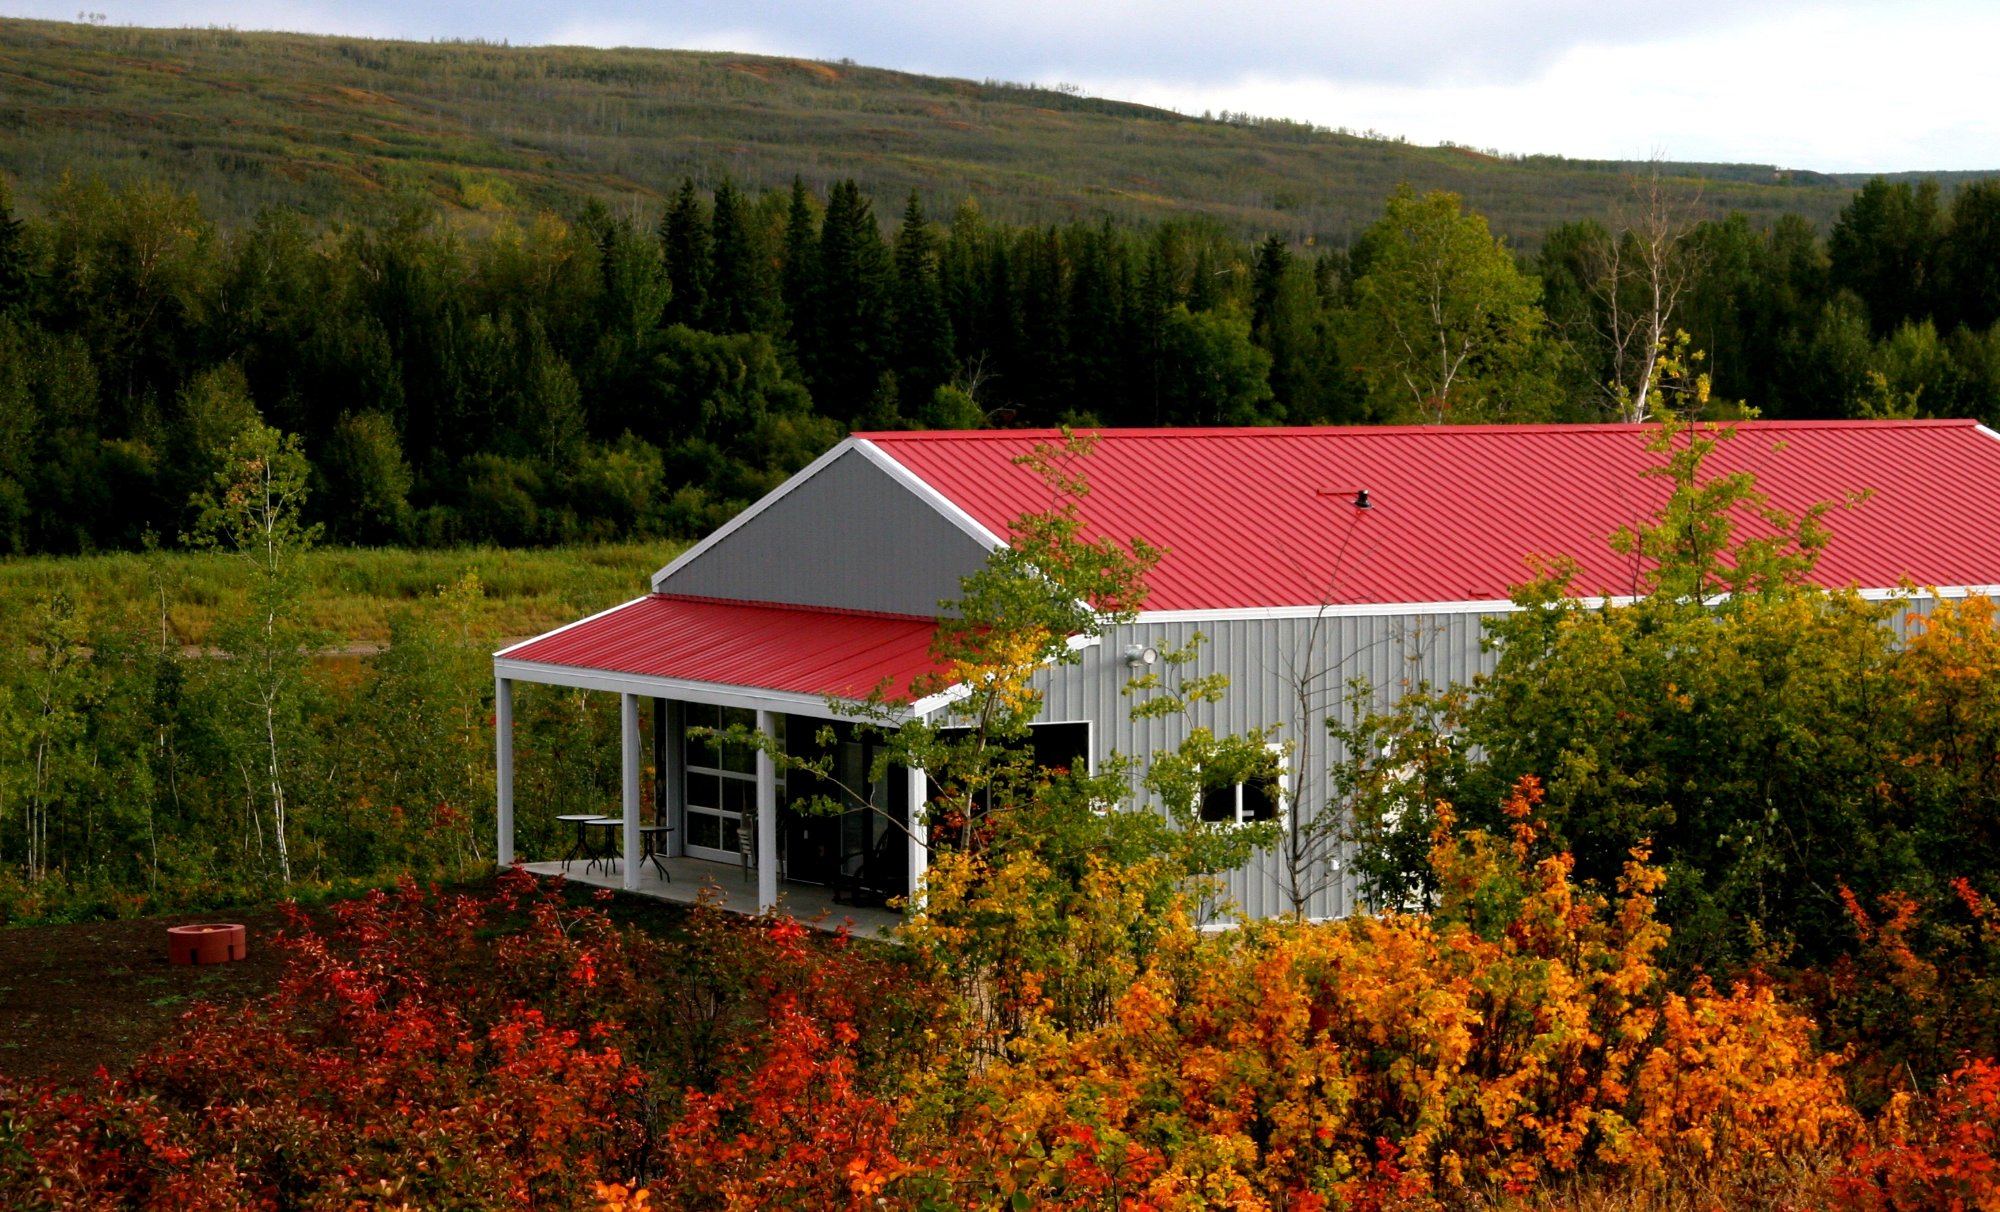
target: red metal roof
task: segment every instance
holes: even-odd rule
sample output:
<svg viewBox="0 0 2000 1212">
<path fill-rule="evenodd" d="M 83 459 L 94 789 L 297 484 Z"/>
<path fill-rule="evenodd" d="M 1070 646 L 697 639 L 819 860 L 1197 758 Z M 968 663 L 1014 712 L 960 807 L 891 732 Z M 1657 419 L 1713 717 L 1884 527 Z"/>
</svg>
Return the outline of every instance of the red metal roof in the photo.
<svg viewBox="0 0 2000 1212">
<path fill-rule="evenodd" d="M 1579 592 L 1624 595 L 1636 590 L 1635 568 L 1606 545 L 1615 529 L 1648 519 L 1666 495 L 1664 482 L 1639 475 L 1661 460 L 1641 447 L 1649 432 L 1627 425 L 1165 430 L 1104 430 L 1093 453 L 1079 465 L 1092 489 L 1081 510 L 1093 533 L 1124 539 L 1138 536 L 1168 551 L 1151 578 L 1150 611 L 1504 599 L 1529 576 L 1529 555 L 1570 555 L 1582 564 Z M 1902 582 L 1948 586 L 2000 584 L 2000 440 L 1969 421 L 1742 423 L 1706 465 L 1708 475 L 1749 469 L 1775 505 L 1794 511 L 1865 488 L 1875 493 L 1864 505 L 1826 517 L 1834 537 L 1819 562 L 1816 578 L 1829 585 L 1881 588 Z M 860 434 L 995 533 L 1006 536 L 1011 519 L 1049 504 L 1049 489 L 1009 459 L 1057 436 L 1052 430 Z M 1372 509 L 1353 507 L 1359 489 L 1368 489 Z"/>
<path fill-rule="evenodd" d="M 937 622 L 931 619 L 809 607 L 783 606 L 656 593 L 508 649 L 502 655 L 508 659 L 701 682 L 860 699 L 881 685 L 892 700 L 908 701 L 912 681 L 933 668 L 928 649 Z"/>
</svg>

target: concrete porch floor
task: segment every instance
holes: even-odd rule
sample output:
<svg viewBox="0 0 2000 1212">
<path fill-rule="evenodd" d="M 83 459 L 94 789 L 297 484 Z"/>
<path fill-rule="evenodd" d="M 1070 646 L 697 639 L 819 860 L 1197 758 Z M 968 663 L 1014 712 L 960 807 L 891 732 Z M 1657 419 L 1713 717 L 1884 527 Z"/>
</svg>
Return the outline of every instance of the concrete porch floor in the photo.
<svg viewBox="0 0 2000 1212">
<path fill-rule="evenodd" d="M 695 903 L 706 890 L 710 904 L 734 913 L 754 915 L 756 911 L 756 874 L 754 869 L 746 873 L 740 865 L 683 857 L 662 858 L 672 879 L 663 879 L 650 862 L 641 863 L 637 894 L 685 904 Z M 833 888 L 787 881 L 780 884 L 778 910 L 829 934 L 845 926 L 854 937 L 887 940 L 902 921 L 902 915 L 890 909 L 835 904 Z M 566 875 L 570 883 L 624 890 L 618 860 L 588 868 L 584 859 L 570 862 L 566 872 L 561 861 L 524 863 L 525 870 L 541 876 Z"/>
</svg>

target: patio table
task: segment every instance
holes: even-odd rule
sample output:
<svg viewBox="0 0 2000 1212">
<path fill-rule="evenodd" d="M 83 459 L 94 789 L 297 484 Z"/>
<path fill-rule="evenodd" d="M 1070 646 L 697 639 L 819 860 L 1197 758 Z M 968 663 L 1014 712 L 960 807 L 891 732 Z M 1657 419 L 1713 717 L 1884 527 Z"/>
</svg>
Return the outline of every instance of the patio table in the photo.
<svg viewBox="0 0 2000 1212">
<path fill-rule="evenodd" d="M 584 828 L 588 823 L 602 818 L 602 814 L 592 813 L 558 815 L 556 819 L 560 822 L 572 823 L 575 833 L 571 847 L 562 859 L 563 870 L 567 872 L 570 862 L 579 857 L 589 857 L 589 851 Z"/>
<path fill-rule="evenodd" d="M 582 828 L 588 830 L 606 830 L 602 848 L 592 848 L 592 852 L 586 867 L 587 872 L 593 870 L 602 862 L 607 872 L 615 873 L 619 852 L 616 841 L 617 831 L 622 829 L 625 820 L 621 817 L 607 817 L 601 816 L 583 822 Z"/>
<path fill-rule="evenodd" d="M 641 825 L 640 831 L 642 841 L 642 861 L 650 861 L 658 872 L 667 882 L 671 882 L 672 877 L 663 860 L 665 856 L 662 846 L 666 835 L 673 831 L 673 826 L 667 824 Z"/>
</svg>

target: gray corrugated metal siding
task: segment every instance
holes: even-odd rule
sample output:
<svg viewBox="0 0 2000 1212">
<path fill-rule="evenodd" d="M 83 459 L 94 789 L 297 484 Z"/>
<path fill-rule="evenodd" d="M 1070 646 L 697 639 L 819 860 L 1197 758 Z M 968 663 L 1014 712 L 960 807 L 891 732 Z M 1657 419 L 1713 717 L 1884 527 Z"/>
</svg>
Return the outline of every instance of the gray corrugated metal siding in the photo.
<svg viewBox="0 0 2000 1212">
<path fill-rule="evenodd" d="M 960 578 L 978 569 L 988 556 L 985 548 L 855 450 L 838 457 L 661 583 L 661 591 L 701 596 L 934 616 L 940 600 L 959 596 Z"/>
</svg>

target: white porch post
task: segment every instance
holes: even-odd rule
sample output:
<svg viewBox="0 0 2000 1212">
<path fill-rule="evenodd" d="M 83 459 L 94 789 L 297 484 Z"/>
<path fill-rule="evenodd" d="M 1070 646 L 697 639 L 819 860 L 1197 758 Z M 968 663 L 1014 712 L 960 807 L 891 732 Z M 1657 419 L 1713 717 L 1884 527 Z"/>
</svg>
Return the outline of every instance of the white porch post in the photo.
<svg viewBox="0 0 2000 1212">
<path fill-rule="evenodd" d="M 496 864 L 501 868 L 511 867 L 514 857 L 514 777 L 512 679 L 496 678 L 495 687 L 496 805 Z"/>
<path fill-rule="evenodd" d="M 679 700 L 656 699 L 656 710 L 663 710 L 666 718 L 664 753 L 656 758 L 656 768 L 664 781 L 665 795 L 665 813 L 658 823 L 672 825 L 673 832 L 667 835 L 669 842 L 668 854 L 675 856 L 684 855 L 686 831 L 685 808 L 686 773 L 685 768 L 685 727 L 683 705 Z"/>
<path fill-rule="evenodd" d="M 756 756 L 756 860 L 759 913 L 767 913 L 776 910 L 779 890 L 778 872 L 777 799 L 775 763 L 768 752 L 760 747 Z M 768 739 L 774 732 L 773 712 L 759 709 L 756 718 L 756 728 Z"/>
<path fill-rule="evenodd" d="M 635 891 L 639 888 L 640 872 L 636 860 L 639 853 L 640 803 L 640 747 L 638 717 L 638 695 L 621 692 L 622 820 L 622 885 L 625 890 Z"/>
<path fill-rule="evenodd" d="M 907 795 L 909 836 L 907 853 L 908 887 L 907 911 L 921 911 L 924 904 L 923 882 L 928 871 L 928 848 L 927 825 L 924 819 L 928 786 L 927 773 L 923 768 L 911 768 L 907 771 L 908 781 Z"/>
</svg>

